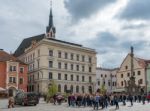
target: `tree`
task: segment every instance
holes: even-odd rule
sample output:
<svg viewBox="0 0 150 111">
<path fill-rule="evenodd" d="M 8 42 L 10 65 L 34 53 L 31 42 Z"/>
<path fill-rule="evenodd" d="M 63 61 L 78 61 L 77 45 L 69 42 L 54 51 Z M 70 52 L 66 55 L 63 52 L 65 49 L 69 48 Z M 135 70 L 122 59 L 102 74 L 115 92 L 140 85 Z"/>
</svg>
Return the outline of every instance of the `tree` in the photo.
<svg viewBox="0 0 150 111">
<path fill-rule="evenodd" d="M 103 84 L 100 89 L 101 93 L 104 94 L 106 93 L 106 89 L 104 84 Z"/>
<path fill-rule="evenodd" d="M 58 85 L 56 85 L 54 80 L 52 80 L 48 87 L 48 89 L 47 96 L 50 97 L 54 96 L 58 91 L 57 86 Z"/>
</svg>

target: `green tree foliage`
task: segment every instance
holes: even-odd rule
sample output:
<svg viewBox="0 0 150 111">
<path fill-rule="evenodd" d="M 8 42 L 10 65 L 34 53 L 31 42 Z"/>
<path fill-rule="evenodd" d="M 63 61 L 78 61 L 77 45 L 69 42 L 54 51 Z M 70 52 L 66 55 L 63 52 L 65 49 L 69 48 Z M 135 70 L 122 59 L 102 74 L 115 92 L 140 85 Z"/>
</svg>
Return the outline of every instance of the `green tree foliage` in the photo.
<svg viewBox="0 0 150 111">
<path fill-rule="evenodd" d="M 103 84 L 100 89 L 101 93 L 104 94 L 106 93 L 106 89 L 104 84 Z"/>
<path fill-rule="evenodd" d="M 51 83 L 51 85 L 49 85 L 48 90 L 47 96 L 50 97 L 54 96 L 58 91 L 57 86 L 54 80 L 52 80 Z"/>
</svg>

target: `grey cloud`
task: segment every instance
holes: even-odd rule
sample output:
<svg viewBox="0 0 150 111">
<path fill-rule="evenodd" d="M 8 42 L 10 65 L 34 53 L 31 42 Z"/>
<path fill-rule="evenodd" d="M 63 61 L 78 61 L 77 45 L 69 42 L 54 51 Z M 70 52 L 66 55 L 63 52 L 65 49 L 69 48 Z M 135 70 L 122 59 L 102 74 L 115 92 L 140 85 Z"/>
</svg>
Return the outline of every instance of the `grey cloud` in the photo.
<svg viewBox="0 0 150 111">
<path fill-rule="evenodd" d="M 137 20 L 149 20 L 150 18 L 150 13 L 149 15 L 150 7 L 150 0 L 130 0 L 127 5 L 125 9 L 123 10 L 119 16 L 121 16 L 119 17 L 125 19 L 130 20 L 134 20 L 132 19 Z"/>
<path fill-rule="evenodd" d="M 107 5 L 111 3 L 113 3 L 117 0 L 93 0 L 95 1 L 87 0 L 65 0 L 64 3 L 66 8 L 70 14 L 71 14 L 74 21 L 77 21 L 83 18 L 89 17 L 91 15 L 97 12 L 98 10 L 103 8 Z"/>
<path fill-rule="evenodd" d="M 129 46 L 133 46 L 136 50 L 141 50 L 148 46 L 148 41 L 125 41 L 121 43 L 120 42 L 120 47 L 121 45 L 122 49 L 129 49 L 131 47 Z"/>
<path fill-rule="evenodd" d="M 148 24 L 141 23 L 141 24 L 134 25 L 132 24 L 125 25 L 121 28 L 124 30 L 125 29 L 139 29 L 144 28 L 148 26 Z"/>
<path fill-rule="evenodd" d="M 97 52 L 103 54 L 101 53 L 106 54 L 108 52 L 115 49 L 112 49 L 117 46 L 118 42 L 117 38 L 111 33 L 109 32 L 100 32 L 102 33 L 98 33 L 96 37 L 96 38 L 85 41 L 84 40 L 84 45 L 88 47 L 90 47 L 96 49 Z"/>
</svg>

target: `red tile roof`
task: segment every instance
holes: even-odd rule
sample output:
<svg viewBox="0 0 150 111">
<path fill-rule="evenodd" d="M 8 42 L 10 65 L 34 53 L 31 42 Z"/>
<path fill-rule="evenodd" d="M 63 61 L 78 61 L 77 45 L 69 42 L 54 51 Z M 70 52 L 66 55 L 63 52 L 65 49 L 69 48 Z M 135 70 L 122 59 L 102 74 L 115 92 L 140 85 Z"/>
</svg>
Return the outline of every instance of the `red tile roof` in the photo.
<svg viewBox="0 0 150 111">
<path fill-rule="evenodd" d="M 17 58 L 10 54 L 2 50 L 0 50 L 0 62 L 4 62 L 12 60 L 13 61 L 20 62 L 22 64 L 26 64 L 21 61 L 17 59 Z"/>
</svg>

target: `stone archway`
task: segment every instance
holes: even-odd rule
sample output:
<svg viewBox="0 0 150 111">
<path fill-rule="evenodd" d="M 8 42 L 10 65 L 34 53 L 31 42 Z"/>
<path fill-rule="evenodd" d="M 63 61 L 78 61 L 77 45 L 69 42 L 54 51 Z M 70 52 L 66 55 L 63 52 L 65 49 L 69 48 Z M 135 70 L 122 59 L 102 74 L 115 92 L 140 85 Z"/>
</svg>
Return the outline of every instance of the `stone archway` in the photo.
<svg viewBox="0 0 150 111">
<path fill-rule="evenodd" d="M 8 90 L 8 95 L 11 96 L 15 96 L 17 91 L 17 89 L 13 87 L 10 87 Z"/>
</svg>

